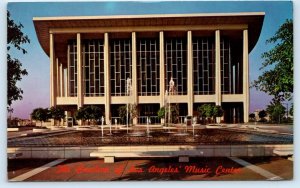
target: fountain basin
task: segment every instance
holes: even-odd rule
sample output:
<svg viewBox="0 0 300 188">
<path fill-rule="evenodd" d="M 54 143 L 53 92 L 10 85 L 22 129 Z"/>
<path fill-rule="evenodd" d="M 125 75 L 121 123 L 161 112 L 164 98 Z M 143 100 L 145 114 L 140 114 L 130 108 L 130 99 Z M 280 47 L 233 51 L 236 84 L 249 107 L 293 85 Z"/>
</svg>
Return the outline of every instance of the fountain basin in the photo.
<svg viewBox="0 0 300 188">
<path fill-rule="evenodd" d="M 109 145 L 124 146 L 163 145 L 219 145 L 256 144 L 293 144 L 293 135 L 284 135 L 259 132 L 254 133 L 250 132 L 235 131 L 220 129 L 200 129 L 194 130 L 194 135 L 198 135 L 197 137 L 193 137 L 192 129 L 184 133 L 187 135 L 177 136 L 168 133 L 164 130 L 156 130 L 152 129 L 150 134 L 152 138 L 146 138 L 146 130 L 139 129 L 137 130 L 130 130 L 128 135 L 126 130 L 118 130 L 120 131 L 108 137 L 111 139 L 98 139 L 102 136 L 102 132 L 99 130 L 73 131 L 69 132 L 67 131 L 62 133 L 39 136 L 30 136 L 8 139 L 8 147 L 23 147 L 32 146 L 36 147 L 43 146 L 52 146 L 58 147 L 62 146 L 66 147 L 71 146 L 105 146 Z M 177 130 L 171 130 L 176 134 L 183 133 L 181 129 Z M 110 132 L 104 129 L 104 135 Z M 143 136 L 129 136 L 133 134 L 138 135 L 145 135 Z"/>
</svg>

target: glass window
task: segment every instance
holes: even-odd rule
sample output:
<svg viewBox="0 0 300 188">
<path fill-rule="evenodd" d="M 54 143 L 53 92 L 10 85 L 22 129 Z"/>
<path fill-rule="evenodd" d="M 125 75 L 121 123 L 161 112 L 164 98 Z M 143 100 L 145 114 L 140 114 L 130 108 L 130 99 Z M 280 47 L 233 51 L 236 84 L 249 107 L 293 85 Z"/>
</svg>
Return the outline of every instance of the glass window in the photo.
<svg viewBox="0 0 300 188">
<path fill-rule="evenodd" d="M 160 77 L 160 70 L 155 68 L 160 66 L 159 65 L 159 44 L 158 39 L 138 39 L 137 42 L 136 46 L 137 50 L 137 70 L 141 70 L 137 72 L 138 86 L 138 95 L 143 96 L 155 96 L 159 95 L 159 87 L 158 82 L 155 81 Z"/>
<path fill-rule="evenodd" d="M 110 74 L 111 84 L 111 95 L 114 96 L 125 96 L 126 94 L 126 81 L 129 76 L 131 79 L 131 39 L 112 39 L 110 42 L 110 62 L 111 70 Z"/>
<path fill-rule="evenodd" d="M 186 95 L 187 93 L 187 53 L 187 42 L 185 38 L 167 38 L 165 42 L 165 66 L 166 72 L 165 85 L 167 90 L 169 90 L 169 84 L 171 77 L 172 77 L 175 84 L 175 93 L 173 94 L 182 95 Z"/>
<path fill-rule="evenodd" d="M 215 92 L 214 79 L 215 79 L 214 74 L 215 69 L 214 44 L 214 39 L 209 37 L 193 37 L 193 56 L 194 70 L 193 74 L 194 78 L 194 94 L 197 95 L 205 95 L 214 94 Z"/>
</svg>

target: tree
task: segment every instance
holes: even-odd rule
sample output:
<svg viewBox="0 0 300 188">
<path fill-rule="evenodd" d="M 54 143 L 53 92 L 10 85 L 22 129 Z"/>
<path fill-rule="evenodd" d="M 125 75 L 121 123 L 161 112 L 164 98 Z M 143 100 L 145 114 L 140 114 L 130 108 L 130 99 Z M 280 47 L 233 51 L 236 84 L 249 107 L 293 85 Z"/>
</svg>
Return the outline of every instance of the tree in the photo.
<svg viewBox="0 0 300 188">
<path fill-rule="evenodd" d="M 265 120 L 263 119 L 267 116 L 267 112 L 264 110 L 260 110 L 262 111 L 259 111 L 258 115 L 260 119 L 261 120 Z"/>
<path fill-rule="evenodd" d="M 91 113 L 91 117 L 90 115 L 91 120 L 93 120 L 95 122 L 100 122 L 101 119 L 104 114 L 103 109 L 97 106 L 92 106 L 94 105 L 90 106 L 89 106 Z"/>
<path fill-rule="evenodd" d="M 78 120 L 83 120 L 84 121 L 88 120 L 88 116 L 87 118 L 88 114 L 86 113 L 86 109 L 84 107 L 80 107 L 76 112 L 75 114 L 75 118 Z"/>
<path fill-rule="evenodd" d="M 103 115 L 103 111 L 100 107 L 94 106 L 86 106 L 79 108 L 75 115 L 76 119 L 86 121 L 88 121 L 88 124 L 90 124 L 90 121 L 93 121 L 93 123 L 98 122 L 100 122 L 101 118 Z"/>
<path fill-rule="evenodd" d="M 126 124 L 127 118 L 127 105 L 123 105 L 118 108 L 118 111 L 120 119 L 123 124 Z M 137 105 L 135 104 L 128 104 L 128 114 L 129 122 L 130 124 L 130 119 L 133 118 L 137 117 L 138 116 L 137 111 Z"/>
<path fill-rule="evenodd" d="M 285 114 L 286 110 L 285 112 L 286 108 L 281 104 L 281 102 L 277 100 L 273 100 L 267 107 L 267 111 L 270 115 L 271 116 L 271 120 L 275 122 L 280 123 L 282 119 Z"/>
<path fill-rule="evenodd" d="M 28 52 L 22 47 L 23 44 L 30 43 L 30 41 L 27 35 L 25 35 L 22 31 L 23 25 L 19 23 L 20 24 L 16 24 L 10 17 L 10 13 L 11 12 L 7 11 L 7 78 L 8 82 L 7 87 L 7 103 L 8 107 L 10 107 L 13 101 L 22 99 L 23 90 L 22 89 L 17 87 L 17 82 L 22 80 L 22 76 L 24 76 L 28 74 L 29 73 L 25 70 L 27 69 L 22 69 L 22 64 L 18 59 L 14 58 L 10 55 L 10 50 L 12 47 L 16 49 L 21 51 L 24 55 Z"/>
<path fill-rule="evenodd" d="M 65 116 L 64 111 L 63 109 L 59 107 L 54 107 L 54 106 L 50 108 L 50 112 L 51 116 L 55 121 L 59 121 L 59 125 L 60 127 L 61 118 L 62 120 Z"/>
<path fill-rule="evenodd" d="M 214 116 L 214 122 L 216 118 L 217 117 L 222 117 L 224 113 L 224 111 L 220 105 L 214 105 L 213 107 L 212 114 L 213 118 Z"/>
<path fill-rule="evenodd" d="M 46 122 L 50 117 L 51 119 L 51 114 L 47 108 L 36 108 L 36 110 L 35 108 L 31 114 L 31 118 L 33 119 L 41 122 L 41 126 L 42 126 L 42 122 Z"/>
<path fill-rule="evenodd" d="M 129 109 L 130 117 L 132 118 L 136 118 L 138 116 L 137 109 L 137 105 L 135 104 L 129 104 Z"/>
<path fill-rule="evenodd" d="M 160 119 L 164 119 L 165 118 L 166 108 L 165 107 L 161 107 L 157 113 L 157 114 Z"/>
<path fill-rule="evenodd" d="M 279 98 L 282 100 L 286 99 L 290 100 L 292 98 L 293 90 L 293 22 L 290 18 L 282 25 L 280 27 L 273 37 L 272 37 L 265 42 L 268 44 L 275 44 L 275 47 L 269 51 L 262 54 L 264 61 L 260 70 L 267 69 L 267 70 L 263 72 L 261 76 L 256 80 L 252 83 L 252 87 L 254 87 L 258 90 L 262 91 L 274 96 L 274 98 Z"/>
<path fill-rule="evenodd" d="M 254 121 L 255 119 L 255 115 L 256 114 L 252 113 L 250 115 L 249 113 L 249 118 Z"/>
<path fill-rule="evenodd" d="M 204 119 L 211 118 L 213 116 L 214 110 L 214 106 L 210 104 L 204 104 L 199 107 L 197 109 L 199 113 Z"/>
</svg>

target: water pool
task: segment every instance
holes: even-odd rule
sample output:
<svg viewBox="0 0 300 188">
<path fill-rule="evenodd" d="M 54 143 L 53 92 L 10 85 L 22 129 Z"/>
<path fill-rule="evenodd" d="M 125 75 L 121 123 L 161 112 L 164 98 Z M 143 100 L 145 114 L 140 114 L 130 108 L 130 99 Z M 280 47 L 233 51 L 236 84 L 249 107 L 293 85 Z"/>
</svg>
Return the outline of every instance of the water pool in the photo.
<svg viewBox="0 0 300 188">
<path fill-rule="evenodd" d="M 293 135 L 288 135 L 253 133 L 220 129 L 199 129 L 194 131 L 194 137 L 192 130 L 184 130 L 180 129 L 176 130 L 172 133 L 169 133 L 165 130 L 151 130 L 150 135 L 152 136 L 147 138 L 146 130 L 130 130 L 128 135 L 126 130 L 120 130 L 109 137 L 107 129 L 104 133 L 104 138 L 101 138 L 101 130 L 71 131 L 67 131 L 63 133 L 46 135 L 21 137 L 8 140 L 8 147 L 27 147 L 31 146 L 35 147 L 48 146 L 58 147 L 67 146 L 123 146 L 132 145 L 134 146 L 143 145 L 208 145 L 247 144 L 293 144 Z"/>
</svg>

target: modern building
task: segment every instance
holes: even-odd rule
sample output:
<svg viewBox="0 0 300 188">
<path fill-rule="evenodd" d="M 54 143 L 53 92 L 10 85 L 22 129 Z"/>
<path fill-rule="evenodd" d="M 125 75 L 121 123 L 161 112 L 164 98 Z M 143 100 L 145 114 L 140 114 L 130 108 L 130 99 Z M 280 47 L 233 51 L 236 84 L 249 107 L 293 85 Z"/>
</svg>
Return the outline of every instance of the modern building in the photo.
<svg viewBox="0 0 300 188">
<path fill-rule="evenodd" d="M 166 97 L 173 104 L 178 104 L 180 116 L 192 116 L 201 104 L 210 103 L 222 106 L 225 112 L 222 118 L 224 122 L 248 122 L 249 106 L 249 66 L 248 55 L 254 47 L 260 35 L 265 13 L 261 12 L 243 12 L 241 13 L 172 14 L 147 15 L 97 16 L 59 17 L 34 17 L 33 21 L 39 41 L 44 51 L 50 58 L 50 78 L 51 106 L 61 106 L 68 112 L 68 116 L 72 116 L 77 109 L 85 105 L 98 105 L 105 109 L 105 120 L 118 117 L 118 107 L 129 103 L 136 104 L 139 116 L 133 121 L 144 124 L 146 116 L 157 116 L 157 110 L 165 105 Z M 171 78 L 176 88 L 166 96 L 166 90 L 169 91 Z M 131 79 L 132 87 L 131 92 L 127 92 L 127 78 Z"/>
</svg>

